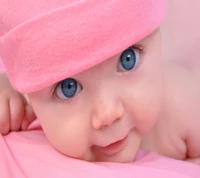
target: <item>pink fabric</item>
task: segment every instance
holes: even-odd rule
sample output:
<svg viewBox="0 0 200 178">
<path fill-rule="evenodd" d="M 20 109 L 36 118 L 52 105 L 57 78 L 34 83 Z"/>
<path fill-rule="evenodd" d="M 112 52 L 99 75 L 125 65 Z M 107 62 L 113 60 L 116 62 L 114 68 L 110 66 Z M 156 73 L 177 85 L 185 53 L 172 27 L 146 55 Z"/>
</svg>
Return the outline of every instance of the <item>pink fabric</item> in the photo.
<svg viewBox="0 0 200 178">
<path fill-rule="evenodd" d="M 2 34 L 0 41 L 0 55 L 4 62 L 10 81 L 15 89 L 21 92 L 28 93 L 41 89 L 89 68 L 107 59 L 129 47 L 155 30 L 163 20 L 165 16 L 167 8 L 167 0 L 106 0 L 96 1 L 90 0 L 62 1 L 52 0 L 47 3 L 46 0 L 29 0 L 19 4 L 17 0 L 8 1 L 4 0 L 0 2 L 0 34 Z"/>
<path fill-rule="evenodd" d="M 121 178 L 122 176 L 128 178 L 147 178 L 151 177 L 158 178 L 196 178 L 200 177 L 200 166 L 185 162 L 174 160 L 160 156 L 152 152 L 140 151 L 137 160 L 133 163 L 128 164 L 110 163 L 90 163 L 69 158 L 56 151 L 49 143 L 37 123 L 34 123 L 28 132 L 14 132 L 6 136 L 0 136 L 0 178 L 23 178 L 27 177 L 32 178 L 42 178 L 46 177 L 51 178 L 59 177 L 60 178 L 65 177 L 76 178 L 80 177 L 89 178 L 94 178 L 110 177 Z"/>
</svg>

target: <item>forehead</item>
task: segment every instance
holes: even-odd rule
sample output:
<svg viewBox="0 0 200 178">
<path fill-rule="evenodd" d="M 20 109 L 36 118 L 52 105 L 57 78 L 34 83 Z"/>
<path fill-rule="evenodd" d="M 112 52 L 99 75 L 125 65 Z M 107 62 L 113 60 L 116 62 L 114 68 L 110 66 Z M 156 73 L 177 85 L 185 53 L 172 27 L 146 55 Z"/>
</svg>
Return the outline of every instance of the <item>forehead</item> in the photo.
<svg viewBox="0 0 200 178">
<path fill-rule="evenodd" d="M 157 28 L 157 29 L 147 36 L 134 44 L 140 44 L 144 46 L 144 47 L 149 45 L 154 42 L 156 41 L 154 40 L 161 40 L 160 35 L 160 28 Z"/>
</svg>

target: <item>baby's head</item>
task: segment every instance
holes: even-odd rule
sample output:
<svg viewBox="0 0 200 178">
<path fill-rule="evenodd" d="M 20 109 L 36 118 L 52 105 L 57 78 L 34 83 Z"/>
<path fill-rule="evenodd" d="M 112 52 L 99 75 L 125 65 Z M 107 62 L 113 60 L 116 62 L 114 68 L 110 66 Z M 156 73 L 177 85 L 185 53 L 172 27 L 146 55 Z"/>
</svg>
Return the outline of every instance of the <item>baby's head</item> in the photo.
<svg viewBox="0 0 200 178">
<path fill-rule="evenodd" d="M 45 14 L 32 18 L 32 11 L 28 21 L 7 32 L 0 40 L 0 51 L 12 84 L 17 90 L 27 93 L 33 108 L 47 137 L 53 146 L 62 153 L 68 156 L 89 161 L 103 161 L 128 162 L 133 160 L 139 148 L 143 136 L 151 130 L 158 118 L 160 111 L 162 86 L 161 49 L 159 26 L 164 16 L 166 9 L 166 0 L 148 0 L 98 1 L 95 5 L 93 1 L 60 1 L 59 5 L 52 0 L 49 6 L 43 2 L 45 6 Z M 41 9 L 35 7 L 35 11 L 40 13 Z M 52 10 L 52 6 L 61 6 Z M 8 53 L 12 47 L 13 54 Z M 77 12 L 83 14 L 77 16 Z M 44 34 L 43 38 L 37 38 Z M 19 69 L 20 65 L 24 70 Z M 33 7 L 37 6 L 33 3 Z"/>
<path fill-rule="evenodd" d="M 28 94 L 35 112 L 50 142 L 60 151 L 65 154 L 73 157 L 91 161 L 112 161 L 121 162 L 132 161 L 139 147 L 143 135 L 149 131 L 153 126 L 157 119 L 160 111 L 161 77 L 161 55 L 159 29 L 144 39 L 98 65 L 39 91 Z"/>
</svg>

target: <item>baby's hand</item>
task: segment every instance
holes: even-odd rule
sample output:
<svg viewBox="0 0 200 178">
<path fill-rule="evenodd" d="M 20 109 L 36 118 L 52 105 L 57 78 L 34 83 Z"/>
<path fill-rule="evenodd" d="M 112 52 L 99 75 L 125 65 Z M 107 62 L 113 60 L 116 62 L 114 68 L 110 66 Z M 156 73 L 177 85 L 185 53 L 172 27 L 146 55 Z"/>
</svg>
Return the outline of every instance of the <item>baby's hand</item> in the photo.
<svg viewBox="0 0 200 178">
<path fill-rule="evenodd" d="M 14 90 L 10 84 L 6 74 L 0 74 L 0 134 L 4 134 L 3 135 L 7 134 L 11 131 L 26 130 L 32 121 L 36 119 L 36 117 L 33 111 L 31 106 L 28 103 L 24 95 Z"/>
</svg>

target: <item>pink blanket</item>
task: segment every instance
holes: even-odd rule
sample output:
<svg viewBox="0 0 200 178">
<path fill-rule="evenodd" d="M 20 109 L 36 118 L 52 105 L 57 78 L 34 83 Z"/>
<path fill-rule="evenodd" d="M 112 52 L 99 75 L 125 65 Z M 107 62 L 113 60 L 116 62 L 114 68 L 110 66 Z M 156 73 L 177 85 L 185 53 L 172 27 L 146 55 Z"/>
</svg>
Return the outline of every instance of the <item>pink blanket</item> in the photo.
<svg viewBox="0 0 200 178">
<path fill-rule="evenodd" d="M 163 178 L 200 178 L 200 166 L 190 163 L 175 160 L 163 157 L 151 152 L 144 151 L 140 151 L 135 162 L 129 164 L 109 163 L 90 163 L 69 158 L 59 153 L 50 145 L 36 121 L 27 132 L 14 132 L 6 136 L 0 136 L 0 178 L 21 178 L 26 177 L 33 178 L 42 178 L 46 177 L 50 178 L 61 177 L 72 177 L 76 178 L 80 177 L 93 178 L 112 177 L 119 178 L 123 176 L 127 178 L 131 177 L 138 178 L 156 177 Z"/>
</svg>

